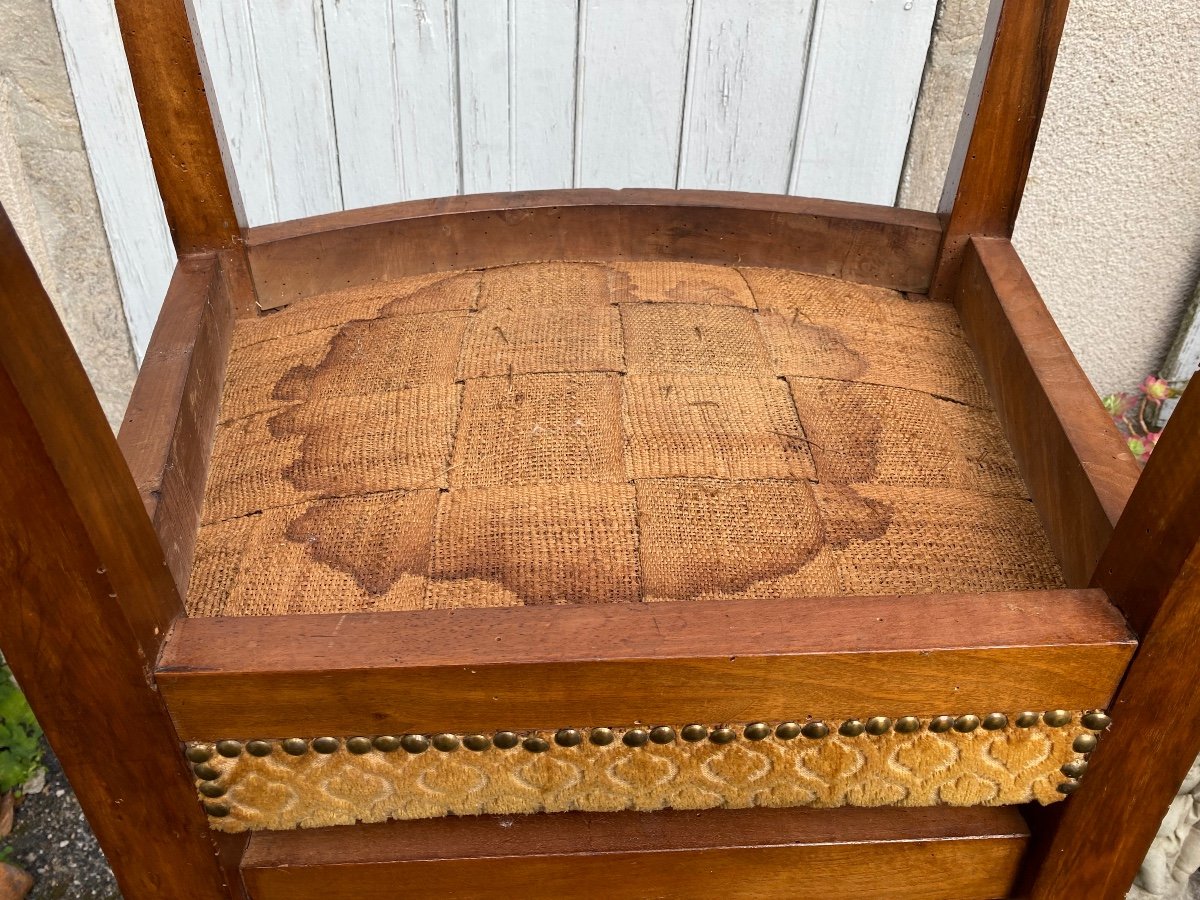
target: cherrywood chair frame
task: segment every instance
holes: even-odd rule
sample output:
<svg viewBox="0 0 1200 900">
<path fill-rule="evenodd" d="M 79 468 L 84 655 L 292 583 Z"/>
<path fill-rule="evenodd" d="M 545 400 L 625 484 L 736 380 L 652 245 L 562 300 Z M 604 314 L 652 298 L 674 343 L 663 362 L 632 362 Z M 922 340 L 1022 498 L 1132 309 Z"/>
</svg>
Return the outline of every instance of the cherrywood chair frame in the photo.
<svg viewBox="0 0 1200 900">
<path fill-rule="evenodd" d="M 1002 709 L 1037 701 L 1112 708 L 1114 723 L 1093 756 L 1087 778 L 1068 802 L 1028 816 L 1032 842 L 1015 810 L 751 810 L 735 814 L 754 853 L 735 852 L 712 835 L 732 819 L 660 813 L 652 821 L 685 834 L 686 854 L 655 853 L 638 872 L 645 890 L 679 891 L 697 857 L 724 882 L 746 879 L 756 897 L 784 888 L 771 872 L 801 862 L 861 884 L 866 873 L 903 864 L 895 848 L 920 844 L 937 872 L 954 870 L 963 845 L 983 836 L 1018 893 L 1039 898 L 1122 897 L 1200 743 L 1200 661 L 1193 649 L 1200 634 L 1200 391 L 1188 391 L 1141 479 L 1100 407 L 1075 402 L 1091 391 L 1010 242 L 1067 10 L 1067 0 L 995 0 L 939 214 L 796 198 L 690 191 L 566 191 L 449 198 L 368 209 L 245 229 L 206 95 L 185 0 L 115 0 L 127 54 L 179 263 L 119 437 L 114 440 L 77 357 L 6 216 L 0 218 L 0 584 L 4 592 L 3 647 L 67 772 L 127 898 L 238 896 L 329 896 L 327 883 L 362 896 L 391 896 L 393 865 L 447 839 L 436 823 L 410 823 L 400 839 L 392 825 L 234 838 L 210 833 L 179 744 L 218 728 L 257 734 L 351 733 L 369 716 L 389 730 L 499 727 L 586 711 L 600 721 L 687 707 L 724 721 L 746 706 L 749 684 L 771 681 L 753 697 L 759 715 L 770 716 L 783 693 L 803 688 L 818 709 L 878 695 L 934 707 L 951 696 Z M 632 257 L 786 266 L 953 300 L 1068 581 L 1068 590 L 1018 595 L 982 608 L 968 596 L 883 598 L 833 626 L 798 629 L 821 599 L 759 605 L 752 616 L 627 609 L 527 610 L 519 626 L 492 609 L 441 622 L 385 614 L 348 617 L 335 635 L 327 618 L 187 619 L 182 603 L 233 320 L 341 285 L 440 269 L 544 258 Z M 547 894 L 656 840 L 619 816 L 588 818 L 605 844 L 556 868 L 538 856 L 455 862 L 453 845 L 420 874 L 428 887 L 534 876 Z M 538 627 L 609 649 L 582 661 L 520 640 L 520 631 L 541 616 Z M 464 664 L 485 659 L 502 675 L 503 696 L 482 698 Z M 519 831 L 536 848 L 577 827 L 532 816 Z M 960 872 L 944 877 L 941 896 L 987 896 L 991 886 Z M 544 689 L 567 666 L 574 686 L 571 699 Z M 512 657 L 496 658 L 493 637 L 508 628 Z M 463 819 L 455 833 L 466 847 L 480 824 Z M 666 638 L 647 638 L 646 616 L 656 616 Z M 765 620 L 780 637 L 764 646 Z M 819 847 L 852 848 L 835 859 Z"/>
</svg>

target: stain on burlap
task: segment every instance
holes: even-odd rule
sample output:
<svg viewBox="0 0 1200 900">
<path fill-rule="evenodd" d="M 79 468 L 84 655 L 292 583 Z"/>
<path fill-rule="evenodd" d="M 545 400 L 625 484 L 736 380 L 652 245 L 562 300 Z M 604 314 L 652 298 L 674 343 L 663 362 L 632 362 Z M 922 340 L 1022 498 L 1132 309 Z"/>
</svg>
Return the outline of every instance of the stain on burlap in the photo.
<svg viewBox="0 0 1200 900">
<path fill-rule="evenodd" d="M 1029 589 L 1061 587 L 1062 579 L 951 305 L 796 272 L 672 263 L 534 263 L 410 278 L 317 296 L 236 327 L 187 604 L 195 616 L 451 607 Z"/>
</svg>

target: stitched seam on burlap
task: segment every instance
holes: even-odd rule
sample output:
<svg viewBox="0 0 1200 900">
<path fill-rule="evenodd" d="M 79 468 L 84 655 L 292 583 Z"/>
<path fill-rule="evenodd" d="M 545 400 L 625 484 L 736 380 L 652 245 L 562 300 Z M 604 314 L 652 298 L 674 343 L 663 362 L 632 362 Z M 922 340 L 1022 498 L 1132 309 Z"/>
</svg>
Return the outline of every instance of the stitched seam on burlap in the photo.
<svg viewBox="0 0 1200 900">
<path fill-rule="evenodd" d="M 855 385 L 865 385 L 900 391 L 904 391 L 951 403 L 971 409 L 987 412 L 995 412 L 992 406 L 981 406 L 950 397 L 910 387 L 862 379 L 848 379 L 829 376 L 795 375 L 783 375 L 778 377 L 789 379 L 820 382 L 820 381 L 833 382 Z"/>
<path fill-rule="evenodd" d="M 622 435 L 623 459 L 626 477 L 626 484 L 631 486 L 633 521 L 633 558 L 635 566 L 634 576 L 639 602 L 645 602 L 645 594 L 642 583 L 641 534 L 640 508 L 634 475 L 630 420 L 628 410 L 628 400 L 627 383 L 628 365 L 626 356 L 625 321 L 621 304 L 612 303 L 617 309 L 620 328 L 622 372 L 619 377 L 620 381 L 621 419 L 620 424 Z M 610 296 L 612 294 L 610 274 Z"/>
<path fill-rule="evenodd" d="M 441 494 L 446 489 L 436 488 L 426 484 L 415 487 L 394 487 L 350 493 L 335 493 L 307 496 L 294 502 L 264 506 L 248 512 L 206 522 L 200 527 L 204 529 L 240 520 L 259 517 L 274 511 L 306 507 L 318 502 L 362 499 L 387 494 L 410 494 L 437 489 Z"/>
<path fill-rule="evenodd" d="M 756 319 L 759 311 L 759 307 L 758 298 L 754 291 L 753 287 L 743 272 L 741 267 L 735 266 L 730 266 L 729 268 L 736 272 L 738 276 L 745 285 L 753 303 L 753 309 Z"/>
<path fill-rule="evenodd" d="M 476 285 L 470 309 L 427 310 L 418 312 L 400 312 L 388 315 L 379 314 L 370 320 L 374 320 L 460 312 L 473 313 L 477 307 L 482 284 L 482 269 L 471 268 L 462 270 L 448 270 L 448 276 L 416 290 L 421 290 L 462 275 L 479 272 L 481 276 Z M 336 329 L 357 320 L 341 320 L 328 324 L 268 337 L 245 344 L 238 345 L 234 352 L 239 354 L 251 348 L 272 341 L 294 338 L 331 328 Z M 282 315 L 299 314 L 308 310 L 294 310 L 294 303 L 245 320 L 248 323 L 263 321 Z M 324 294 L 308 297 L 296 302 L 306 302 L 313 301 L 322 296 L 327 296 L 331 298 L 327 303 L 332 306 L 338 302 L 335 297 L 343 291 L 331 291 Z M 361 289 L 368 285 L 361 285 L 347 290 Z M 386 301 L 383 306 L 395 301 Z M 396 282 L 405 280 L 396 278 Z M 235 325 L 235 334 L 238 329 Z"/>
</svg>

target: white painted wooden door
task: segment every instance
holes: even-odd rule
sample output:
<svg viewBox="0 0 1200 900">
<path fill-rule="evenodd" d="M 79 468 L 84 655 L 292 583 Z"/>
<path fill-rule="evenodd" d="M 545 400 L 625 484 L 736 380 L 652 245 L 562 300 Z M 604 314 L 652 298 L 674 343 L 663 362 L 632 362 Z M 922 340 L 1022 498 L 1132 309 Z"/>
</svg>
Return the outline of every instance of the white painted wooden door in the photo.
<svg viewBox="0 0 1200 900">
<path fill-rule="evenodd" d="M 577 186 L 710 188 L 800 194 L 892 205 L 895 199 L 930 37 L 936 0 L 195 0 L 198 24 L 251 225 L 399 200 L 452 194 Z"/>
<path fill-rule="evenodd" d="M 937 0 L 192 0 L 217 106 L 250 226 L 393 201 L 464 193 L 570 187 L 706 188 L 796 194 L 890 205 L 895 201 Z M 107 70 L 121 52 L 108 0 L 54 0 L 102 202 L 106 184 L 153 184 L 145 152 L 127 146 L 140 129 L 131 117 L 127 75 Z M 161 212 L 114 194 L 104 216 L 115 250 L 140 233 L 161 242 Z M 136 344 L 143 347 L 163 293 L 126 297 Z M 161 283 L 162 247 L 147 255 L 155 289 Z M 136 269 L 139 261 L 120 257 L 116 265 Z"/>
</svg>

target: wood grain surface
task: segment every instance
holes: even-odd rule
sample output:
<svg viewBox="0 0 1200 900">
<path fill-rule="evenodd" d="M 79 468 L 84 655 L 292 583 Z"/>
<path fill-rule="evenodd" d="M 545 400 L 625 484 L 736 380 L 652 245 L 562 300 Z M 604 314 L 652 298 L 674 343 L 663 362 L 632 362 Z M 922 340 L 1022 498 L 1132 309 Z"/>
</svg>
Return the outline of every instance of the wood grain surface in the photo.
<svg viewBox="0 0 1200 900">
<path fill-rule="evenodd" d="M 161 662 L 157 682 L 184 740 L 332 734 L 512 730 L 689 719 L 707 723 L 812 717 L 891 716 L 1105 706 L 1134 646 L 1122 621 L 1099 591 L 1055 591 L 1006 594 L 868 598 L 800 598 L 778 601 L 701 602 L 447 610 L 339 615 L 186 619 L 176 629 Z"/>
<path fill-rule="evenodd" d="M 642 897 L 686 897 L 718 892 L 726 898 L 753 898 L 789 896 L 923 898 L 988 898 L 1006 896 L 1028 835 L 1024 824 L 1014 809 L 759 809 L 743 810 L 632 812 L 601 814 L 570 813 L 511 817 L 481 816 L 253 835 L 243 865 L 244 878 L 254 900 L 326 898 L 333 895 L 384 899 L 412 889 L 449 896 L 506 897 L 516 891 L 532 899 L 601 893 L 601 885 L 626 885 Z"/>
<path fill-rule="evenodd" d="M 992 0 L 977 62 L 939 208 L 946 229 L 930 292 L 934 298 L 947 299 L 954 289 L 964 247 L 971 236 L 1011 238 L 1024 191 L 1070 0 Z"/>
<path fill-rule="evenodd" d="M 154 4 L 143 0 L 116 0 L 115 6 L 147 142 L 168 224 L 180 255 L 235 246 L 239 239 L 239 212 L 226 173 L 186 8 L 186 0 L 163 0 Z"/>
<path fill-rule="evenodd" d="M 730 192 L 596 189 L 483 195 L 410 202 L 322 216 L 252 229 L 248 233 L 250 263 L 262 308 L 272 308 L 327 291 L 427 272 L 560 259 L 656 259 L 743 265 L 771 265 L 904 290 L 926 290 L 941 230 L 935 215 L 877 206 Z"/>
<path fill-rule="evenodd" d="M 118 441 L 158 535 L 180 594 L 186 592 L 221 393 L 232 328 L 233 311 L 214 254 L 183 257 L 173 279 L 121 427 Z"/>
<path fill-rule="evenodd" d="M 1141 645 L 1118 691 L 1112 708 L 1113 724 L 1093 755 L 1080 789 L 1039 834 L 1039 849 L 1030 866 L 1031 896 L 1039 898 L 1087 896 L 1115 900 L 1124 896 L 1181 784 L 1200 750 L 1200 659 L 1195 651 L 1200 642 L 1200 455 L 1200 389 L 1186 391 L 1132 495 L 1097 570 L 1094 583 L 1107 588 L 1141 636 Z"/>
<path fill-rule="evenodd" d="M 0 210 L 0 422 L 0 645 L 58 756 L 126 898 L 186 897 L 209 900 L 227 896 L 204 816 L 161 698 L 152 688 L 150 670 L 159 645 L 182 606 L 149 520 L 111 431 L 80 364 L 6 216 Z"/>
<path fill-rule="evenodd" d="M 973 348 L 993 402 L 1070 586 L 1087 586 L 1138 477 L 1140 470 L 1056 325 L 1011 243 L 1003 239 L 975 238 L 965 247 L 960 279 L 954 297 L 967 339 Z"/>
</svg>

